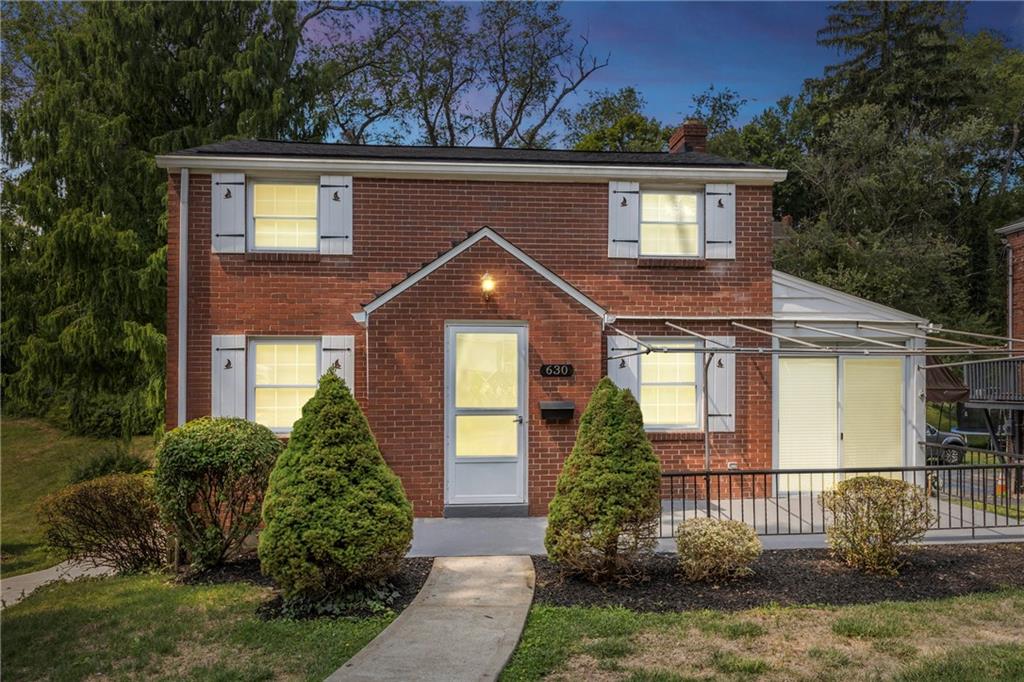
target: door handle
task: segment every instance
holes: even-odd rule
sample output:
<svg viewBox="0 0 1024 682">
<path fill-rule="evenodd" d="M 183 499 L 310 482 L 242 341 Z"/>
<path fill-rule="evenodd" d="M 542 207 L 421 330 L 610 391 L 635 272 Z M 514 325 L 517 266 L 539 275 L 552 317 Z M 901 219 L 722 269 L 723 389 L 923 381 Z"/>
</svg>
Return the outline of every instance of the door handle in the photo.
<svg viewBox="0 0 1024 682">
<path fill-rule="evenodd" d="M 524 420 L 523 416 L 520 415 L 513 418 L 513 422 L 521 424 L 525 421 Z"/>
</svg>

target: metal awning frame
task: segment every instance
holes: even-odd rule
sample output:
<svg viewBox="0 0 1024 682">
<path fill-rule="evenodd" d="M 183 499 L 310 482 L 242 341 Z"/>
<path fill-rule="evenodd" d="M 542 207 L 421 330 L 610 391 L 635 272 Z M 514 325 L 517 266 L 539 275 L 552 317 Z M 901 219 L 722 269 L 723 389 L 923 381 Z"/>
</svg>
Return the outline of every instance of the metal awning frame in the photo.
<svg viewBox="0 0 1024 682">
<path fill-rule="evenodd" d="M 838 355 L 902 357 L 955 356 L 1003 356 L 996 358 L 988 358 L 936 365 L 931 367 L 959 366 L 981 362 L 992 362 L 1024 356 L 1008 355 L 1014 351 L 1008 343 L 1015 341 L 1024 344 L 1024 340 L 943 328 L 932 325 L 916 325 L 925 334 L 920 334 L 874 326 L 876 324 L 907 324 L 883 321 L 869 325 L 859 321 L 855 324 L 860 328 L 915 339 L 940 341 L 947 345 L 916 348 L 810 325 L 797 320 L 785 320 L 796 328 L 809 330 L 827 336 L 860 341 L 873 347 L 828 346 L 745 324 L 734 320 L 729 320 L 732 326 L 800 346 L 799 348 L 725 346 L 713 338 L 665 320 L 668 327 L 716 345 L 713 353 L 772 356 L 787 355 L 818 357 L 829 357 Z M 636 336 L 625 332 L 613 325 L 608 325 L 613 331 L 637 343 L 639 349 L 629 353 L 607 356 L 609 360 L 618 359 L 655 352 L 664 353 L 710 353 L 707 347 L 669 347 L 643 341 Z M 936 337 L 937 333 L 956 334 L 1003 341 L 1005 345 L 976 344 Z"/>
</svg>

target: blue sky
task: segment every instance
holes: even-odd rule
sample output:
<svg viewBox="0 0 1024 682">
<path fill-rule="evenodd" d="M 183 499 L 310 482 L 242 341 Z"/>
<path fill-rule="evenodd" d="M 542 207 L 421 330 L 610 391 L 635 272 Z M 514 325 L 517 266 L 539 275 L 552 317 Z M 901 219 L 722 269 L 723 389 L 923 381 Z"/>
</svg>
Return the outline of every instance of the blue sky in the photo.
<svg viewBox="0 0 1024 682">
<path fill-rule="evenodd" d="M 611 55 L 611 64 L 588 79 L 586 88 L 614 90 L 626 85 L 636 86 L 648 100 L 648 112 L 667 123 L 676 123 L 691 111 L 691 96 L 704 90 L 712 82 L 718 87 L 731 87 L 749 100 L 739 116 L 742 124 L 785 94 L 797 94 L 806 78 L 820 75 L 825 65 L 837 61 L 836 52 L 816 45 L 816 31 L 824 25 L 829 11 L 827 3 L 806 2 L 566 2 L 561 11 L 572 22 L 577 34 L 587 33 L 596 56 Z M 1006 36 L 1015 47 L 1024 47 L 1024 2 L 978 2 L 968 5 L 967 28 L 972 33 L 982 29 L 995 30 Z"/>
</svg>

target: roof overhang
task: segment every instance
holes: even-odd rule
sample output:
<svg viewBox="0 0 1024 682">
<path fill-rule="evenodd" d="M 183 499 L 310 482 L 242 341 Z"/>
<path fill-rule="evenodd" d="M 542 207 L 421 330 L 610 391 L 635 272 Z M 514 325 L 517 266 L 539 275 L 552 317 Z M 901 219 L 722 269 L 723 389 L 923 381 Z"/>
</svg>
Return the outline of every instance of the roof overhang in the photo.
<svg viewBox="0 0 1024 682">
<path fill-rule="evenodd" d="M 1024 218 L 1023 218 L 1012 223 L 996 229 L 996 233 L 1004 236 L 1024 230 Z"/>
<path fill-rule="evenodd" d="M 365 325 L 370 314 L 412 287 L 446 264 L 484 239 L 488 239 L 600 318 L 605 323 L 612 322 L 615 318 L 605 309 L 489 227 L 483 227 L 458 244 L 364 305 L 362 311 L 353 313 L 354 320 L 361 325 Z"/>
<path fill-rule="evenodd" d="M 427 177 L 449 179 L 471 179 L 486 178 L 492 180 L 568 182 L 590 182 L 614 180 L 629 180 L 653 182 L 682 182 L 723 183 L 747 185 L 770 185 L 786 180 L 787 170 L 760 168 L 735 168 L 712 166 L 659 166 L 441 161 L 233 156 L 227 155 L 171 155 L 156 156 L 157 167 L 175 171 L 183 168 L 212 171 L 287 172 L 398 178 Z"/>
</svg>

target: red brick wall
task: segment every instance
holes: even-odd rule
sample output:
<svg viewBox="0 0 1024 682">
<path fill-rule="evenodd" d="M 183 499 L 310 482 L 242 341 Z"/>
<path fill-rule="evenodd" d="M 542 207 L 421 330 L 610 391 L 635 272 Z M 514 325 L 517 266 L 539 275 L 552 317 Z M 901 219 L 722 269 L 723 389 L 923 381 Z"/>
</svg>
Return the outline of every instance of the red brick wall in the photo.
<svg viewBox="0 0 1024 682">
<path fill-rule="evenodd" d="M 210 413 L 210 337 L 214 334 L 279 335 L 350 334 L 356 336 L 355 389 L 388 460 L 402 476 L 419 515 L 438 514 L 442 505 L 443 449 L 436 444 L 443 431 L 438 401 L 408 401 L 404 383 L 387 384 L 396 362 L 414 359 L 399 348 L 399 340 L 433 346 L 443 353 L 443 319 L 524 319 L 530 324 L 531 411 L 540 398 L 533 391 L 553 390 L 552 397 L 575 399 L 579 412 L 603 370 L 603 342 L 594 316 L 488 243 L 478 245 L 374 313 L 370 325 L 371 372 L 369 400 L 366 391 L 366 331 L 352 320 L 352 312 L 486 224 L 616 315 L 719 316 L 734 315 L 764 316 L 771 315 L 771 187 L 737 187 L 737 260 L 674 264 L 607 258 L 607 185 L 603 183 L 530 183 L 355 178 L 354 185 L 354 252 L 352 256 L 217 254 L 211 252 L 209 175 L 190 176 L 187 415 L 190 419 Z M 752 409 L 738 411 L 737 435 L 712 439 L 724 461 L 744 461 L 740 455 L 725 456 L 726 448 L 762 465 L 770 464 L 770 368 L 766 360 L 742 359 L 737 368 L 737 391 Z M 531 425 L 529 461 L 531 513 L 544 513 L 562 459 L 570 448 L 576 424 L 543 426 L 538 415 Z M 169 183 L 167 426 L 176 423 L 178 210 L 179 176 L 172 174 Z M 656 444 L 668 468 L 700 466 L 701 437 L 689 435 Z M 533 374 L 550 352 L 551 362 L 573 362 L 578 370 L 574 380 L 541 380 Z M 489 257 L 500 291 L 491 308 L 480 309 L 479 271 Z M 466 277 L 460 285 L 478 290 L 459 298 L 451 290 L 432 300 L 429 294 L 444 277 Z M 443 361 L 432 376 L 421 380 L 434 390 L 443 382 Z M 432 443 L 418 455 L 407 447 L 410 442 Z M 421 367 L 435 369 L 429 358 L 415 357 Z M 662 323 L 651 323 L 652 333 L 667 333 Z M 726 335 L 730 329 L 693 326 Z M 395 321 L 390 337 L 383 326 L 389 318 Z M 564 391 L 544 388 L 565 381 Z"/>
<path fill-rule="evenodd" d="M 573 400 L 577 407 L 577 418 L 589 399 L 591 390 L 604 374 L 601 346 L 601 319 L 489 240 L 483 240 L 371 315 L 368 344 L 371 369 L 367 415 L 373 425 L 394 425 L 375 429 L 381 448 L 392 467 L 402 478 L 418 515 L 438 515 L 442 512 L 444 476 L 444 329 L 446 321 L 518 321 L 526 323 L 529 353 L 527 372 L 528 440 L 528 496 L 531 514 L 545 514 L 563 459 L 572 448 L 579 419 L 563 424 L 544 423 L 539 412 L 539 400 Z M 540 378 L 537 368 L 543 363 L 573 362 L 576 374 L 568 378 Z M 480 276 L 487 271 L 498 283 L 491 301 L 484 301 L 480 291 Z"/>
</svg>

